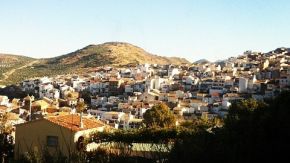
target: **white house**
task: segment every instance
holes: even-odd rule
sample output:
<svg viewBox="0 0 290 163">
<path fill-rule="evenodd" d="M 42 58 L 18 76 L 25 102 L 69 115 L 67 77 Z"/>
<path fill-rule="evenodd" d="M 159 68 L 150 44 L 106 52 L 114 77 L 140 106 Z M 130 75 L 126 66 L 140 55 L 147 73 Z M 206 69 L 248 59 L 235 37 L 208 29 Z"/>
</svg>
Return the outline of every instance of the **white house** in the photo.
<svg viewBox="0 0 290 163">
<path fill-rule="evenodd" d="M 116 128 L 118 128 L 118 125 L 121 119 L 125 114 L 126 113 L 120 112 L 116 112 L 110 111 L 112 112 L 103 112 L 102 116 L 101 114 L 101 119 L 105 121 L 107 121 L 108 124 Z"/>
<path fill-rule="evenodd" d="M 168 80 L 165 80 L 167 79 L 161 78 L 158 76 L 157 75 L 154 79 L 154 82 L 153 89 L 158 89 L 159 91 L 161 84 L 162 83 L 163 83 Z"/>
<path fill-rule="evenodd" d="M 199 112 L 208 111 L 207 103 L 204 102 L 200 100 L 192 99 L 191 101 L 190 99 L 190 104 L 189 104 L 191 109 L 189 110 L 192 112 L 197 111 Z"/>
<path fill-rule="evenodd" d="M 222 104 L 222 108 L 224 109 L 228 109 L 231 105 L 234 101 L 235 102 L 245 99 L 241 97 L 237 94 L 233 93 L 229 93 L 224 95 L 223 94 Z"/>
<path fill-rule="evenodd" d="M 107 82 L 93 82 L 95 83 L 90 83 L 89 87 L 90 93 L 94 94 L 108 92 L 109 83 Z"/>
<path fill-rule="evenodd" d="M 178 69 L 176 68 L 169 68 L 168 70 L 168 74 L 169 78 L 171 78 L 175 75 L 178 75 L 180 73 Z"/>
<path fill-rule="evenodd" d="M 247 92 L 248 86 L 248 81 L 249 79 L 248 78 L 240 77 L 239 80 L 239 92 L 242 93 Z"/>
<path fill-rule="evenodd" d="M 77 76 L 73 76 L 71 79 L 71 83 L 73 88 L 77 88 L 78 84 L 84 81 Z"/>
<path fill-rule="evenodd" d="M 108 102 L 108 101 L 107 97 L 102 97 L 96 96 L 98 97 L 92 97 L 91 100 L 91 104 L 92 106 L 96 106 L 101 105 L 107 102 Z"/>
<path fill-rule="evenodd" d="M 47 97 L 50 98 L 59 98 L 60 94 L 60 91 L 56 89 L 54 89 L 53 85 L 49 83 L 44 83 L 46 84 L 40 84 L 39 87 L 39 98 Z"/>
<path fill-rule="evenodd" d="M 7 96 L 1 96 L 0 94 L 0 105 L 8 106 L 9 104 L 9 100 Z"/>
<path fill-rule="evenodd" d="M 33 91 L 34 91 L 36 85 L 35 84 L 34 80 L 24 80 L 22 83 L 22 91 L 26 92 Z"/>
<path fill-rule="evenodd" d="M 119 127 L 117 128 L 122 129 L 129 129 L 138 128 L 142 125 L 143 119 L 134 118 L 134 116 L 130 114 L 125 114 L 125 115 L 121 117 L 121 119 L 119 123 Z"/>
</svg>

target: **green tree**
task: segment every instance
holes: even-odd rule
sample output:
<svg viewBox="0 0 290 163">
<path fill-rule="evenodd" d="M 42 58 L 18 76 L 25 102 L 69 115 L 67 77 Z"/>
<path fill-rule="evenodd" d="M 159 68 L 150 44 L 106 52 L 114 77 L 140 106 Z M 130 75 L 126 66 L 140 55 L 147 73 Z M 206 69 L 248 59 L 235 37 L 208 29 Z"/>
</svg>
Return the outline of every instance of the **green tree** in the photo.
<svg viewBox="0 0 290 163">
<path fill-rule="evenodd" d="M 230 107 L 229 114 L 226 119 L 222 128 L 213 128 L 210 132 L 201 130 L 194 135 L 177 142 L 171 152 L 169 158 L 169 162 L 234 162 L 238 163 L 249 162 L 259 162 L 262 160 L 274 160 L 274 162 L 280 162 L 288 158 L 290 139 L 290 118 L 289 120 L 290 113 L 289 104 L 290 96 L 290 92 L 284 92 L 273 100 L 267 101 L 267 104 L 253 99 L 249 99 L 238 102 L 234 104 Z M 209 153 L 211 157 L 207 157 Z"/>
<path fill-rule="evenodd" d="M 261 101 L 258 101 L 254 99 L 250 98 L 251 99 L 248 99 L 233 103 L 230 107 L 229 110 L 229 114 L 226 120 L 227 121 L 226 124 L 229 125 L 234 125 L 235 122 L 245 121 L 248 122 L 251 117 L 258 112 L 266 108 L 267 104 Z"/>
<path fill-rule="evenodd" d="M 87 104 L 91 104 L 91 92 L 90 94 L 89 90 L 83 90 L 85 91 L 81 91 L 80 94 L 81 98 L 85 99 L 84 100 Z"/>
<path fill-rule="evenodd" d="M 145 112 L 143 116 L 144 120 L 144 124 L 145 123 L 147 127 L 170 127 L 174 126 L 176 122 L 176 118 L 174 114 L 171 111 L 167 105 L 163 103 L 162 103 L 154 106 L 150 109 Z"/>
</svg>

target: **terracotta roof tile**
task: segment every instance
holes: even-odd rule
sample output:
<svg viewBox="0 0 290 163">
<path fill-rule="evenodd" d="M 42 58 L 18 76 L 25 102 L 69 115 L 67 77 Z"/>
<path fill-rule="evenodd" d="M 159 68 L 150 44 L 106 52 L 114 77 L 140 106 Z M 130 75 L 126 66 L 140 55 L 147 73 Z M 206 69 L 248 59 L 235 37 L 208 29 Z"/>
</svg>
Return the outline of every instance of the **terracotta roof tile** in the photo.
<svg viewBox="0 0 290 163">
<path fill-rule="evenodd" d="M 46 119 L 51 122 L 69 129 L 73 131 L 78 131 L 90 129 L 101 127 L 106 126 L 104 125 L 107 125 L 102 122 L 95 119 L 91 119 L 83 117 L 83 128 L 80 128 L 80 116 L 75 114 L 69 114 L 71 115 L 57 116 L 47 117 Z"/>
</svg>

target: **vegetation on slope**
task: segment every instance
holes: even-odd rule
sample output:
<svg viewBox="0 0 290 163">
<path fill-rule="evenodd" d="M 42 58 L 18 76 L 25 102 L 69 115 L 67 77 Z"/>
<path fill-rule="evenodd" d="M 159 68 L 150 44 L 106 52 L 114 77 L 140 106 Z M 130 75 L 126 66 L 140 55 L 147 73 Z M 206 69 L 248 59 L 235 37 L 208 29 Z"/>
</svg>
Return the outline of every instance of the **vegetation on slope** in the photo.
<svg viewBox="0 0 290 163">
<path fill-rule="evenodd" d="M 212 132 L 202 132 L 192 137 L 189 137 L 176 143 L 169 158 L 170 162 L 231 162 L 260 162 L 263 160 L 272 160 L 275 162 L 279 162 L 288 158 L 288 148 L 290 133 L 290 112 L 289 108 L 290 92 L 283 92 L 279 97 L 266 103 L 256 101 L 252 99 L 242 101 L 231 106 L 229 114 L 224 123 L 225 123 L 224 127 L 212 130 Z"/>
<path fill-rule="evenodd" d="M 23 56 L 14 55 L 6 54 L 0 54 L 0 85 L 8 83 L 5 79 L 10 71 L 14 70 L 21 67 L 34 61 L 35 59 Z"/>
<path fill-rule="evenodd" d="M 96 66 L 110 65 L 115 66 L 122 66 L 130 64 L 139 64 L 150 63 L 155 64 L 153 63 L 160 64 L 174 64 L 178 65 L 184 63 L 190 63 L 186 59 L 175 57 L 163 57 L 151 54 L 147 52 L 141 48 L 128 43 L 116 42 L 109 42 L 104 44 L 94 45 L 90 45 L 82 49 L 76 51 L 72 53 L 54 58 L 50 60 L 50 63 L 59 63 L 68 65 L 73 64 L 79 65 L 87 67 Z"/>
<path fill-rule="evenodd" d="M 95 67 L 106 66 L 120 67 L 124 66 L 140 64 L 148 63 L 157 64 L 175 64 L 177 65 L 185 63 L 189 63 L 186 59 L 175 57 L 163 57 L 151 54 L 140 48 L 136 46 L 127 43 L 113 42 L 106 43 L 97 45 L 89 45 L 84 48 L 71 53 L 53 58 L 45 59 L 40 59 L 36 64 L 17 70 L 16 69 L 14 73 L 18 75 L 12 75 L 6 80 L 1 82 L 4 84 L 11 84 L 19 82 L 28 78 L 47 76 L 52 76 L 71 73 L 78 73 L 85 72 L 87 69 Z M 34 59 L 24 57 L 17 59 L 22 62 L 13 65 L 17 66 L 22 66 L 28 62 L 34 61 Z M 12 67 L 8 69 L 1 69 L 2 72 L 6 72 L 10 69 L 16 68 L 18 67 Z M 1 78 L 1 71 L 0 76 Z"/>
</svg>

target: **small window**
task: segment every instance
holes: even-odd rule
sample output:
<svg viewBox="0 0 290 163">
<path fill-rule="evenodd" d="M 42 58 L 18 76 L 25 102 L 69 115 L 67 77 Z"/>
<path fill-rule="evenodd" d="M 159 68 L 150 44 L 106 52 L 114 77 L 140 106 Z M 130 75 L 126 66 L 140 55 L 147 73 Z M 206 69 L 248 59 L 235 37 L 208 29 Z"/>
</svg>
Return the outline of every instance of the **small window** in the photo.
<svg viewBox="0 0 290 163">
<path fill-rule="evenodd" d="M 47 146 L 52 147 L 57 147 L 58 145 L 58 137 L 56 136 L 47 136 Z"/>
</svg>

